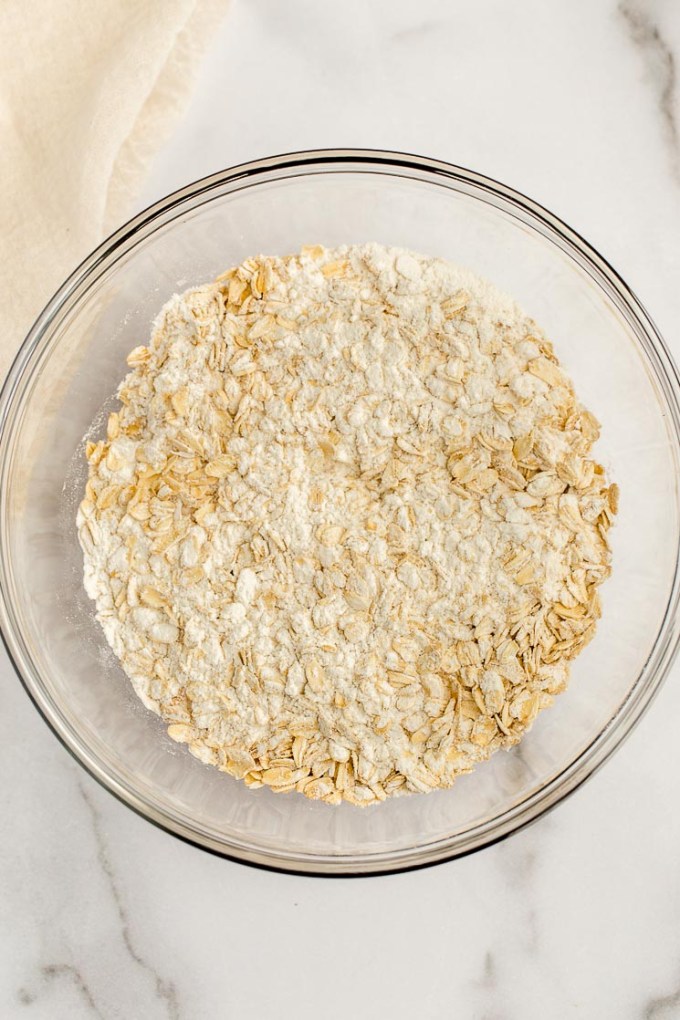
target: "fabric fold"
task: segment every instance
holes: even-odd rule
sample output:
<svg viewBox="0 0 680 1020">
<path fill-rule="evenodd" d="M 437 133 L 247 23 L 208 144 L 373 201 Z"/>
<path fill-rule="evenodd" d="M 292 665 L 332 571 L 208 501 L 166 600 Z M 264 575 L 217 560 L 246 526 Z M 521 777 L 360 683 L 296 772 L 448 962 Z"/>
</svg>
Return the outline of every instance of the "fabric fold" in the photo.
<svg viewBox="0 0 680 1020">
<path fill-rule="evenodd" d="M 188 102 L 204 50 L 225 10 L 228 0 L 62 0 L 56 4 L 28 5 L 18 0 L 7 0 L 0 8 L 0 230 L 4 250 L 0 263 L 0 288 L 5 298 L 0 337 L 0 376 L 3 380 L 12 359 L 37 314 L 62 281 L 99 241 L 133 212 L 134 199 L 152 159 Z"/>
</svg>

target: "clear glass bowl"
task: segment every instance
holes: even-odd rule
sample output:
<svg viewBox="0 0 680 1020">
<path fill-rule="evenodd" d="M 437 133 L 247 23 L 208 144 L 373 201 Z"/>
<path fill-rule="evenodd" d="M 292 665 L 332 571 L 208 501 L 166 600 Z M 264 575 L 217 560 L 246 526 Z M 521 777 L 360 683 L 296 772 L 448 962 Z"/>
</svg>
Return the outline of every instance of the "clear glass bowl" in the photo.
<svg viewBox="0 0 680 1020">
<path fill-rule="evenodd" d="M 665 345 L 639 301 L 600 255 L 554 216 L 513 190 L 465 169 L 411 156 L 370 151 L 322 151 L 266 159 L 217 174 L 171 195 L 134 219 L 98 248 L 65 283 L 33 326 L 8 377 L 0 403 L 0 621 L 10 655 L 32 700 L 62 742 L 95 778 L 141 815 L 196 845 L 244 862 L 298 872 L 349 875 L 394 871 L 441 861 L 482 848 L 534 820 L 584 781 L 618 747 L 645 710 L 668 670 L 678 642 L 679 448 L 678 376 Z M 612 534 L 615 570 L 602 591 L 604 612 L 595 640 L 575 663 L 571 687 L 537 722 L 520 747 L 495 757 L 447 791 L 402 798 L 365 810 L 256 791 L 199 762 L 167 737 L 159 719 L 142 707 L 104 639 L 81 583 L 82 561 L 73 520 L 86 478 L 81 439 L 96 417 L 113 405 L 111 394 L 126 371 L 125 354 L 148 337 L 151 320 L 171 294 L 205 281 L 252 253 L 289 253 L 306 243 L 339 244 L 372 240 L 463 263 L 514 296 L 549 334 L 581 397 L 604 424 L 598 454 L 622 489 L 620 514 Z"/>
</svg>

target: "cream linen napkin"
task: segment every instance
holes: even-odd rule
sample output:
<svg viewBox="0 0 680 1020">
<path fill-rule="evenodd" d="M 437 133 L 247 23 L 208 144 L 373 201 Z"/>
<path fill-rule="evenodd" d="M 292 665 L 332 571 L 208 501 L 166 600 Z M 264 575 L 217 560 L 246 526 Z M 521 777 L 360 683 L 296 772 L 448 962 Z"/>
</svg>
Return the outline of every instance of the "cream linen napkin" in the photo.
<svg viewBox="0 0 680 1020">
<path fill-rule="evenodd" d="M 4 300 L 0 325 L 0 384 L 33 319 L 69 272 L 105 236 L 129 214 L 143 172 L 190 95 L 202 52 L 227 5 L 225 0 L 1 0 L 0 7 L 0 288 Z"/>
</svg>

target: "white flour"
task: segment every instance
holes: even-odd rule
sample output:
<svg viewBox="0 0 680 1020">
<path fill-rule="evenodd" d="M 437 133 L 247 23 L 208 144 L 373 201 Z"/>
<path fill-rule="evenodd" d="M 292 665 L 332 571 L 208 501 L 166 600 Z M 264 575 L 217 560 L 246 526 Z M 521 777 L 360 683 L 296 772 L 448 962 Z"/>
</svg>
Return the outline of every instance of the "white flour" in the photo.
<svg viewBox="0 0 680 1020">
<path fill-rule="evenodd" d="M 85 584 L 106 634 L 142 700 L 171 724 L 168 732 L 200 758 L 258 786 L 362 805 L 396 794 L 445 786 L 495 750 L 513 744 L 567 681 L 569 661 L 592 635 L 599 608 L 596 588 L 610 572 L 606 533 L 615 510 L 616 491 L 589 455 L 598 424 L 579 404 L 538 327 L 498 291 L 459 268 L 402 251 L 370 245 L 328 251 L 317 246 L 287 259 L 255 257 L 212 283 L 172 299 L 158 317 L 150 346 L 131 353 L 132 371 L 120 388 L 122 410 L 110 418 L 107 441 L 89 445 L 90 479 L 78 520 L 85 557 Z"/>
</svg>

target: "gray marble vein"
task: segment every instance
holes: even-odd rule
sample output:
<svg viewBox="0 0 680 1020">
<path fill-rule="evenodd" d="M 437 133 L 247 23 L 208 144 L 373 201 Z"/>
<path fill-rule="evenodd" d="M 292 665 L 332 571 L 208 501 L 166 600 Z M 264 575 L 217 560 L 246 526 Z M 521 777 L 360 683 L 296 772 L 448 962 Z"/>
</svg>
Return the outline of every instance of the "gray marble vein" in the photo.
<svg viewBox="0 0 680 1020">
<path fill-rule="evenodd" d="M 662 121 L 665 140 L 668 147 L 673 171 L 676 178 L 680 181 L 680 135 L 676 110 L 676 97 L 677 71 L 675 58 L 672 49 L 654 19 L 649 5 L 639 0 L 619 0 L 618 11 L 625 22 L 632 42 L 642 55 L 649 77 L 656 91 L 658 106 Z"/>
<path fill-rule="evenodd" d="M 538 952 L 540 944 L 538 914 L 532 894 L 536 884 L 539 861 L 539 851 L 535 845 L 526 841 L 521 841 L 515 844 L 508 843 L 501 849 L 500 858 L 504 872 L 522 903 L 517 906 L 523 917 L 521 928 L 521 937 L 526 953 L 531 957 Z M 546 828 L 550 826 L 550 821 L 546 819 Z"/>
<path fill-rule="evenodd" d="M 181 1015 L 176 987 L 172 981 L 164 979 L 147 960 L 142 957 L 134 945 L 130 930 L 130 922 L 120 892 L 118 880 L 110 860 L 98 810 L 80 779 L 78 784 L 81 795 L 90 812 L 97 849 L 97 859 L 108 882 L 120 922 L 122 939 L 127 953 L 135 965 L 149 974 L 153 980 L 157 997 L 165 1006 L 169 1020 L 180 1020 Z"/>
<path fill-rule="evenodd" d="M 440 31 L 446 27 L 446 23 L 435 19 L 424 21 L 393 31 L 390 38 L 392 42 L 403 43 L 411 43 L 418 42 Z"/>
<path fill-rule="evenodd" d="M 494 954 L 488 949 L 484 959 L 484 964 L 483 975 L 480 982 L 482 986 L 488 989 L 494 989 L 497 984 L 497 969 Z"/>
<path fill-rule="evenodd" d="M 505 1016 L 496 1010 L 496 999 L 499 989 L 498 965 L 495 953 L 489 949 L 484 953 L 481 977 L 473 983 L 481 993 L 483 1001 L 479 1002 L 473 1015 L 481 1020 L 509 1020 L 507 1012 Z"/>
<path fill-rule="evenodd" d="M 645 1006 L 642 1015 L 642 1020 L 675 1020 L 680 1014 L 680 981 L 675 991 L 665 995 L 652 998 Z"/>
<path fill-rule="evenodd" d="M 60 979 L 65 979 L 71 982 L 80 994 L 83 1004 L 91 1011 L 92 1015 L 100 1017 L 104 1020 L 104 1015 L 98 1008 L 91 990 L 83 976 L 76 966 L 64 963 L 54 963 L 40 967 L 40 974 L 44 986 Z M 33 1004 L 39 996 L 35 993 L 25 988 L 20 988 L 18 995 L 19 1002 L 23 1005 L 28 1006 Z"/>
</svg>

